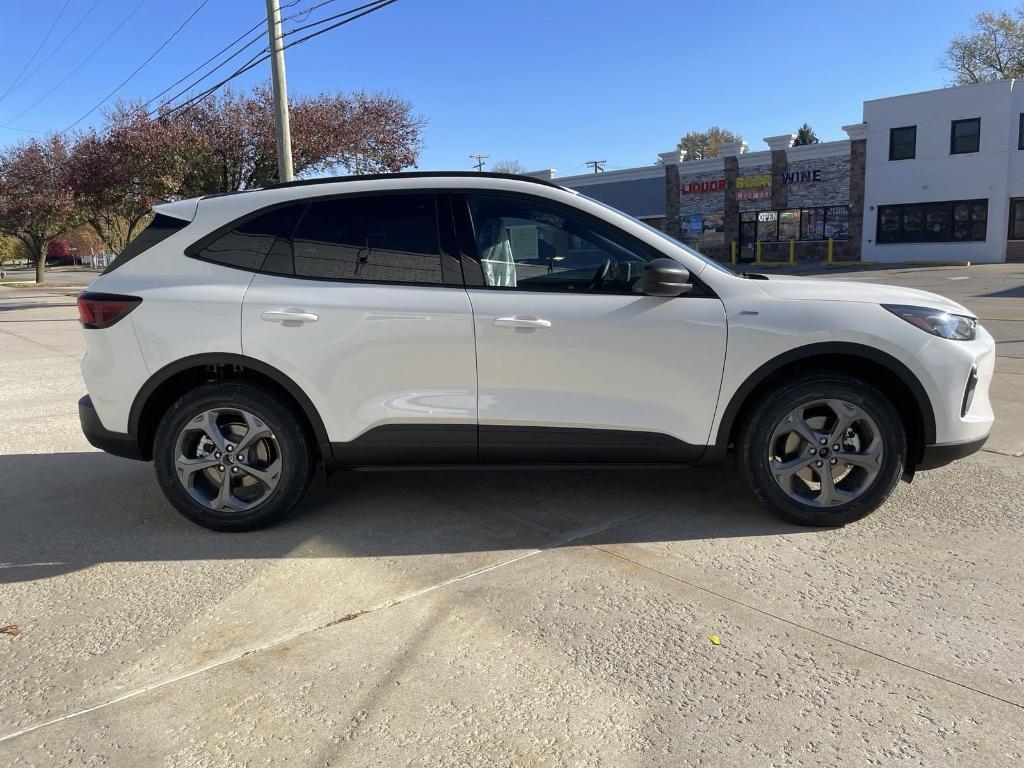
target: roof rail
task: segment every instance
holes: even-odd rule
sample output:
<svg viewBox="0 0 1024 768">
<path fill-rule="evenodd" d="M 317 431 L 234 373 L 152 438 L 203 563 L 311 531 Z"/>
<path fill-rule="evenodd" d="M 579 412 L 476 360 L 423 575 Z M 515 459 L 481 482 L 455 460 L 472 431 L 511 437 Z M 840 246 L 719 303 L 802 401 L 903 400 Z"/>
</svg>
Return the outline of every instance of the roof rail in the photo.
<svg viewBox="0 0 1024 768">
<path fill-rule="evenodd" d="M 551 181 L 531 176 L 483 171 L 413 171 L 409 172 L 385 173 L 316 178 L 287 182 L 273 183 L 260 188 L 265 189 L 277 189 L 301 186 L 342 182 L 409 178 L 442 178 L 446 177 L 467 178 L 491 178 L 515 180 L 557 188 L 562 188 Z"/>
</svg>

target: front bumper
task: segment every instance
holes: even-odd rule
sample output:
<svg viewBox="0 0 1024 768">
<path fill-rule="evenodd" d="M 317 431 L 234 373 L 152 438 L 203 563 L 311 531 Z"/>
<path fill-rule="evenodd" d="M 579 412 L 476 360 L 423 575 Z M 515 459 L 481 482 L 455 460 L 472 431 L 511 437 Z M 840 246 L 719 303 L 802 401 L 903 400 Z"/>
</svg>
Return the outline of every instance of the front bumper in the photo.
<svg viewBox="0 0 1024 768">
<path fill-rule="evenodd" d="M 136 438 L 130 434 L 113 432 L 106 429 L 99 418 L 90 396 L 86 395 L 80 399 L 78 404 L 80 421 L 83 433 L 90 444 L 99 449 L 116 456 L 138 460 L 145 460 Z"/>
<path fill-rule="evenodd" d="M 921 459 L 914 468 L 919 471 L 938 468 L 977 452 L 981 449 L 989 437 L 987 432 L 983 437 L 961 442 L 928 445 L 924 447 Z"/>
</svg>

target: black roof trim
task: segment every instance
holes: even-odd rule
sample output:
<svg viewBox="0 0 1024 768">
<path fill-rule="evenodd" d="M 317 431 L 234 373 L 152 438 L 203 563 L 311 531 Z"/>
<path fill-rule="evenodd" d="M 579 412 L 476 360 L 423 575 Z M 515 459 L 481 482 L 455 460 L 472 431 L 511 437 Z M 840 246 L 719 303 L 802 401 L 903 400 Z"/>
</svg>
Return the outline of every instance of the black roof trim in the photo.
<svg viewBox="0 0 1024 768">
<path fill-rule="evenodd" d="M 548 180 L 530 176 L 502 173 L 481 171 L 412 171 L 405 172 L 341 176 L 308 179 L 289 182 L 283 182 L 267 185 L 262 189 L 275 189 L 328 183 L 409 178 L 442 178 L 446 177 L 463 178 L 495 178 L 529 182 L 556 188 L 562 187 Z"/>
<path fill-rule="evenodd" d="M 548 180 L 530 176 L 492 172 L 464 171 L 412 171 L 407 172 L 338 176 L 307 179 L 288 182 L 271 183 L 264 186 L 230 192 L 212 193 L 201 198 L 206 199 L 247 192 L 345 182 L 411 178 L 493 178 L 527 182 L 564 190 L 560 185 Z"/>
</svg>

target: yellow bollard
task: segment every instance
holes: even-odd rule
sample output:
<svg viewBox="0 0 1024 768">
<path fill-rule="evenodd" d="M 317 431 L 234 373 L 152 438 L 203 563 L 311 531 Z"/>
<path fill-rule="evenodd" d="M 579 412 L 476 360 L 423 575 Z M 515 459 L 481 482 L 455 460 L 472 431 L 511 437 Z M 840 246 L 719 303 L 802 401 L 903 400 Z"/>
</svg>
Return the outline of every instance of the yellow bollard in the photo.
<svg viewBox="0 0 1024 768">
<path fill-rule="evenodd" d="M 732 267 L 736 268 L 737 262 L 737 244 L 735 240 L 730 242 L 730 259 Z"/>
<path fill-rule="evenodd" d="M 789 242 L 789 264 L 794 266 L 795 262 L 795 240 L 791 238 Z"/>
<path fill-rule="evenodd" d="M 833 262 L 833 238 L 829 237 L 827 244 L 827 257 L 826 264 L 831 265 Z"/>
<path fill-rule="evenodd" d="M 762 245 L 761 241 L 757 241 L 755 248 L 755 264 L 760 266 L 761 262 L 761 255 Z"/>
</svg>

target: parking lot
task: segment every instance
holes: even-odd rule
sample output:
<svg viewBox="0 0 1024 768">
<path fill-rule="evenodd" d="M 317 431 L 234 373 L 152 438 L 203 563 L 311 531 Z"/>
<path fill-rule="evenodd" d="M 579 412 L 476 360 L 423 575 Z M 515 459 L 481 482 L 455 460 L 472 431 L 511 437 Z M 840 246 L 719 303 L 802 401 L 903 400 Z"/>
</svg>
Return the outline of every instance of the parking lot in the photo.
<svg viewBox="0 0 1024 768">
<path fill-rule="evenodd" d="M 686 766 L 1021 765 L 1024 749 L 1024 264 L 832 272 L 830 278 L 899 283 L 945 294 L 975 310 L 998 341 L 994 434 L 982 453 L 904 484 L 876 514 L 843 529 L 800 529 L 773 519 L 759 506 L 732 467 L 710 471 L 343 472 L 323 480 L 284 524 L 252 534 L 218 534 L 191 525 L 163 500 L 151 466 L 97 453 L 80 434 L 76 403 L 84 391 L 78 368 L 84 345 L 69 279 L 48 289 L 0 287 L 0 628 L 0 734 L 0 764 L 12 766 Z"/>
</svg>

